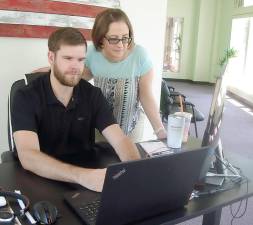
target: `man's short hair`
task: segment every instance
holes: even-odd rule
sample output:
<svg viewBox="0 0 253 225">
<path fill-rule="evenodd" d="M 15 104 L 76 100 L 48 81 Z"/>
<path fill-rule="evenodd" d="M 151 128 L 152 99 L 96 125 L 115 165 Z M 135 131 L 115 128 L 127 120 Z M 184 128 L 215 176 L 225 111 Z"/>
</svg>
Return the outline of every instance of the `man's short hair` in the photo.
<svg viewBox="0 0 253 225">
<path fill-rule="evenodd" d="M 66 28 L 62 28 L 58 29 L 52 33 L 51 34 L 49 37 L 48 42 L 48 46 L 49 50 L 55 53 L 56 52 L 60 49 L 61 45 L 74 45 L 72 46 L 81 45 L 85 45 L 86 49 L 87 47 L 87 43 L 85 38 L 81 32 L 78 29 L 70 27 L 64 27 Z"/>
</svg>

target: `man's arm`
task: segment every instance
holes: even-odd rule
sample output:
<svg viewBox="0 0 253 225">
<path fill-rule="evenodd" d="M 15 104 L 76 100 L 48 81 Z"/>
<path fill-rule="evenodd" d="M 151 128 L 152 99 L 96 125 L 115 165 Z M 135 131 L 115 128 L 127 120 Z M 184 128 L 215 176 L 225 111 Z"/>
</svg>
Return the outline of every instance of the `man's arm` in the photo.
<svg viewBox="0 0 253 225">
<path fill-rule="evenodd" d="M 141 158 L 138 150 L 135 144 L 133 144 L 131 140 L 125 135 L 121 129 L 118 124 L 114 124 L 105 128 L 102 132 L 103 135 L 112 146 L 115 150 L 122 162 L 123 161 L 132 160 Z"/>
<path fill-rule="evenodd" d="M 38 136 L 35 132 L 22 130 L 14 132 L 14 139 L 16 146 L 18 154 L 19 159 L 24 169 L 28 170 L 40 176 L 51 179 L 55 180 L 68 182 L 77 183 L 91 190 L 100 192 L 102 191 L 106 170 L 107 169 L 90 169 L 74 166 L 70 164 L 64 163 L 40 151 Z"/>
</svg>

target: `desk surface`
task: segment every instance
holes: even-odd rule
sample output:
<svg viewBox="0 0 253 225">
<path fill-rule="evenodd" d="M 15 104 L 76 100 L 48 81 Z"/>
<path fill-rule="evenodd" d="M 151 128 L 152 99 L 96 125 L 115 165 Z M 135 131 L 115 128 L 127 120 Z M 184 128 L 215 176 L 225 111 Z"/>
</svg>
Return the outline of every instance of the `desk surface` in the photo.
<svg viewBox="0 0 253 225">
<path fill-rule="evenodd" d="M 56 225 L 65 225 L 70 224 L 77 225 L 81 224 L 81 220 L 74 214 L 63 200 L 63 194 L 74 189 L 74 187 L 66 183 L 49 180 L 35 175 L 25 170 L 16 162 L 4 163 L 0 164 L 0 186 L 6 190 L 11 190 L 19 189 L 24 194 L 28 196 L 32 205 L 36 202 L 42 200 L 48 200 L 56 205 L 62 217 L 57 221 Z M 213 195 L 191 200 L 185 208 L 176 211 L 170 212 L 136 223 L 136 225 L 171 224 L 175 224 L 203 214 L 212 212 L 219 208 L 253 195 L 253 160 L 247 159 L 236 155 L 229 155 L 230 162 L 241 168 L 245 176 L 249 177 L 248 190 L 248 194 L 247 191 L 246 184 L 242 184 L 230 190 L 220 193 L 213 194 Z"/>
</svg>

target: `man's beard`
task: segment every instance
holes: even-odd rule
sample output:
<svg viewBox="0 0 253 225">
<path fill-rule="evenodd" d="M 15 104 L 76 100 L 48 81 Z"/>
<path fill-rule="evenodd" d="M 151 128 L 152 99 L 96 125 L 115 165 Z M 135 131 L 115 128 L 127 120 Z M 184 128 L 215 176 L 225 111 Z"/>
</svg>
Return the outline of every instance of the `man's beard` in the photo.
<svg viewBox="0 0 253 225">
<path fill-rule="evenodd" d="M 71 76 L 72 75 L 68 76 L 67 77 L 66 73 L 62 73 L 59 69 L 56 63 L 55 63 L 53 67 L 54 73 L 55 78 L 63 85 L 65 86 L 72 87 L 76 86 L 79 82 L 81 78 L 81 71 L 77 71 L 75 75 Z"/>
</svg>

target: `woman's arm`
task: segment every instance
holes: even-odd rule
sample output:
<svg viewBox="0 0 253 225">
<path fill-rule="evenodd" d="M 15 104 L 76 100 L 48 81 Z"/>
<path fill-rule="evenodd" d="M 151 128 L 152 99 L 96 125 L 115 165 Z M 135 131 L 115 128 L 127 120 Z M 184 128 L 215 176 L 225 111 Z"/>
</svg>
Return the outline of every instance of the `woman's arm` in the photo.
<svg viewBox="0 0 253 225">
<path fill-rule="evenodd" d="M 143 108 L 153 128 L 154 132 L 159 139 L 163 139 L 167 137 L 167 134 L 165 129 L 162 123 L 159 111 L 159 109 L 156 103 L 152 90 L 152 81 L 154 76 L 154 72 L 152 68 L 151 70 L 144 75 L 140 77 L 140 81 L 139 85 L 140 91 L 140 100 Z"/>
<path fill-rule="evenodd" d="M 91 72 L 88 68 L 89 67 L 84 66 L 84 69 L 82 75 L 82 79 L 84 79 L 88 81 L 92 79 L 93 77 L 92 73 Z"/>
<path fill-rule="evenodd" d="M 89 69 L 85 66 L 84 65 L 84 69 L 82 75 L 82 79 L 84 79 L 88 81 L 92 79 L 93 77 L 93 76 Z M 32 73 L 41 72 L 48 72 L 50 69 L 50 67 L 43 67 L 32 71 Z"/>
<path fill-rule="evenodd" d="M 32 71 L 32 73 L 41 72 L 49 72 L 50 68 L 49 66 L 47 67 L 43 67 Z"/>
</svg>

